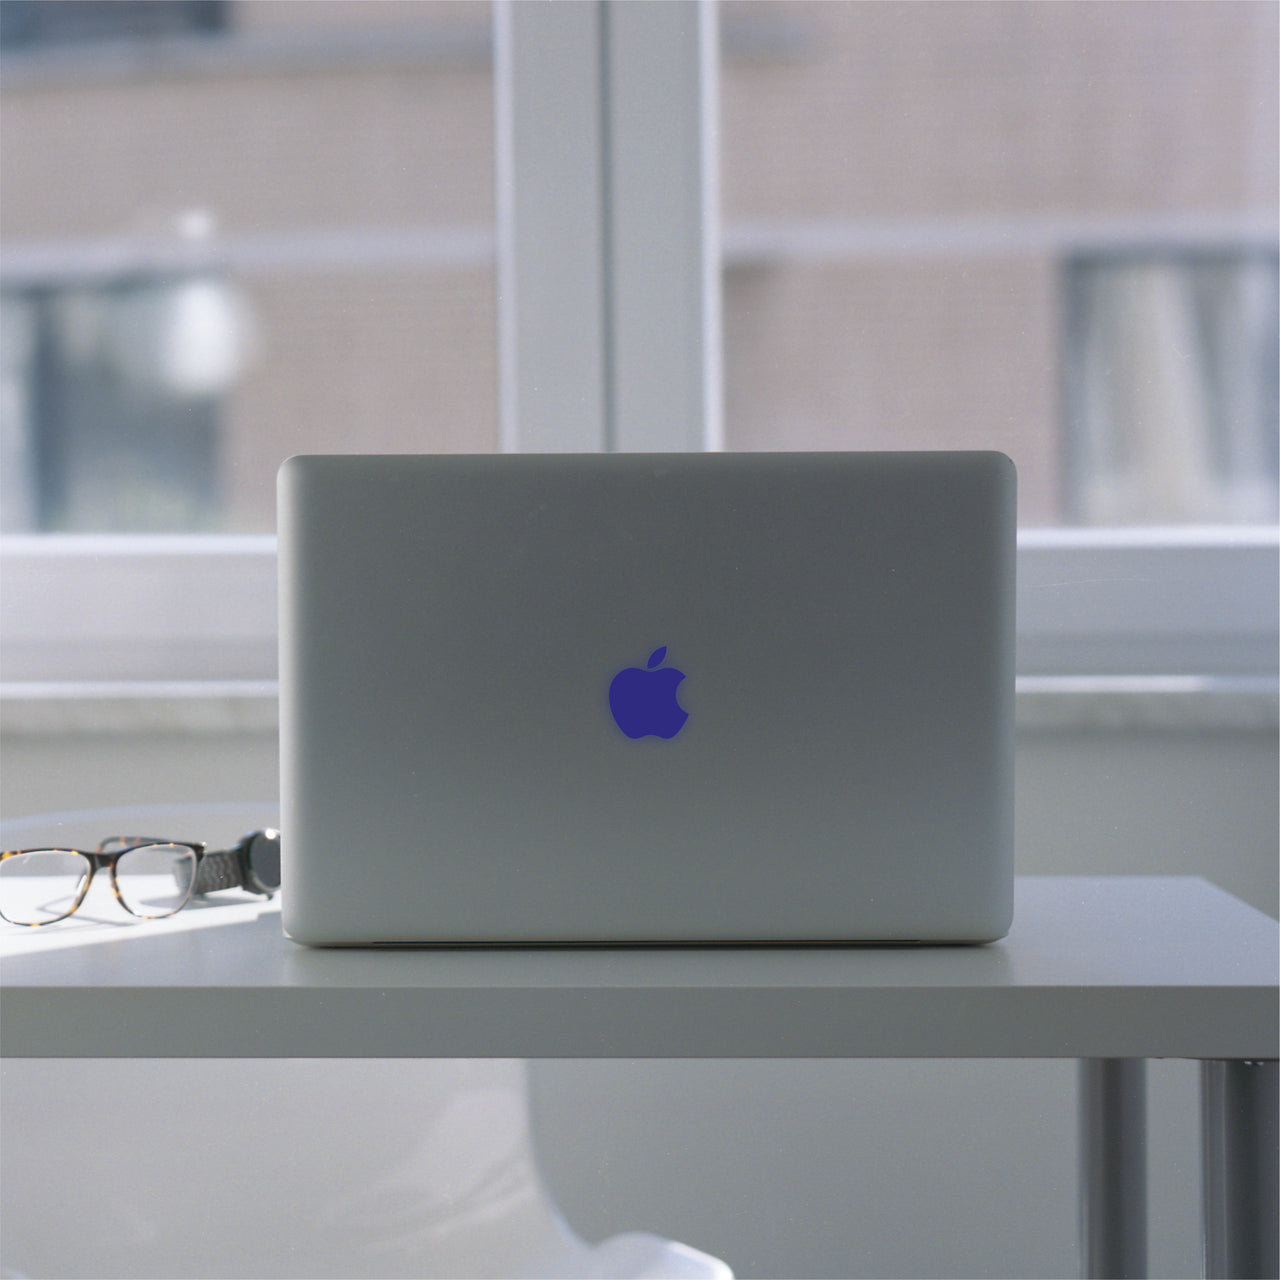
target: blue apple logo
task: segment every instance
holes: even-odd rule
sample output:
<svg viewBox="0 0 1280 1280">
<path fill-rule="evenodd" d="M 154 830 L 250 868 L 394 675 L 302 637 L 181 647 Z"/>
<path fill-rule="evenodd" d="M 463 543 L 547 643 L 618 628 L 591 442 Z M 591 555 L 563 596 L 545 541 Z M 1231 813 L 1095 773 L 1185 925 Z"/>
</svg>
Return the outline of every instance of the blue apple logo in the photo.
<svg viewBox="0 0 1280 1280">
<path fill-rule="evenodd" d="M 670 740 L 680 731 L 688 717 L 677 701 L 677 687 L 686 675 L 675 668 L 661 666 L 668 652 L 665 645 L 650 654 L 646 669 L 633 667 L 622 670 L 613 678 L 609 690 L 609 705 L 616 722 L 627 738 L 636 739 L 650 735 Z"/>
</svg>

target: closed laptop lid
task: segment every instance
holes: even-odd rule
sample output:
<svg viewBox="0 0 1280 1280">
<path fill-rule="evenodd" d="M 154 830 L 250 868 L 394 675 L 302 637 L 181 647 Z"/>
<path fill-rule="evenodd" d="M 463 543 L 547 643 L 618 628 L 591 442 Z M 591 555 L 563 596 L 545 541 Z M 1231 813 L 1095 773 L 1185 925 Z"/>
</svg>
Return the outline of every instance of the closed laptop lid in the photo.
<svg viewBox="0 0 1280 1280">
<path fill-rule="evenodd" d="M 309 944 L 469 942 L 983 941 L 1006 933 L 1011 915 L 1014 473 L 997 453 L 826 454 L 803 455 L 337 456 L 291 458 L 280 471 L 282 895 L 286 931 Z"/>
</svg>

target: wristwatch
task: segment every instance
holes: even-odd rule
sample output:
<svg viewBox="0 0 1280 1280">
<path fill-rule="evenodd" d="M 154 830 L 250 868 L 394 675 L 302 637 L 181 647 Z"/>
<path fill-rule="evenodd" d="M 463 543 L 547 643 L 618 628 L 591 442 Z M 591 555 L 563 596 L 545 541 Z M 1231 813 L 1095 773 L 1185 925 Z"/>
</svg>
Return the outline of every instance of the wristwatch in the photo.
<svg viewBox="0 0 1280 1280">
<path fill-rule="evenodd" d="M 207 853 L 201 859 L 192 893 L 196 895 L 237 887 L 271 898 L 280 887 L 280 832 L 268 828 L 254 831 L 244 836 L 232 849 Z"/>
</svg>

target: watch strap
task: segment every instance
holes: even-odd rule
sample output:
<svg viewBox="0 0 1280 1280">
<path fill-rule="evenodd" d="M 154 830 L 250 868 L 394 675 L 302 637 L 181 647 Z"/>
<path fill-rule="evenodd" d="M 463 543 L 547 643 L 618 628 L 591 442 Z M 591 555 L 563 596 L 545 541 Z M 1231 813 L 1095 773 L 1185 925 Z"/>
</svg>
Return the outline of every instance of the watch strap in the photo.
<svg viewBox="0 0 1280 1280">
<path fill-rule="evenodd" d="M 234 849 L 206 854 L 200 861 L 192 894 L 199 895 L 224 889 L 244 886 L 244 877 L 238 850 Z"/>
</svg>

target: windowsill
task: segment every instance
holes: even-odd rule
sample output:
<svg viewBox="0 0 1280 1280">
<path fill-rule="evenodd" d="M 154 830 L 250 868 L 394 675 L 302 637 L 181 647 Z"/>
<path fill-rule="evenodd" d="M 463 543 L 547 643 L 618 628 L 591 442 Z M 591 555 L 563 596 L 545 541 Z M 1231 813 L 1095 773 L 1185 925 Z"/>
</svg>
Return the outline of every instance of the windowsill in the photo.
<svg viewBox="0 0 1280 1280">
<path fill-rule="evenodd" d="M 0 685 L 0 714 L 6 736 L 100 735 L 157 732 L 196 734 L 275 733 L 278 727 L 277 684 L 273 681 L 29 682 Z M 1271 732 L 1280 727 L 1280 682 L 1270 677 L 1080 676 L 1021 676 L 1017 682 L 1015 723 L 1018 731 L 1045 732 L 1078 730 Z"/>
<path fill-rule="evenodd" d="M 1019 731 L 1108 730 L 1156 730 L 1275 731 L 1280 724 L 1280 681 L 1273 677 L 1121 676 L 1071 676 L 1021 676 L 1017 682 L 1015 721 Z"/>
</svg>

